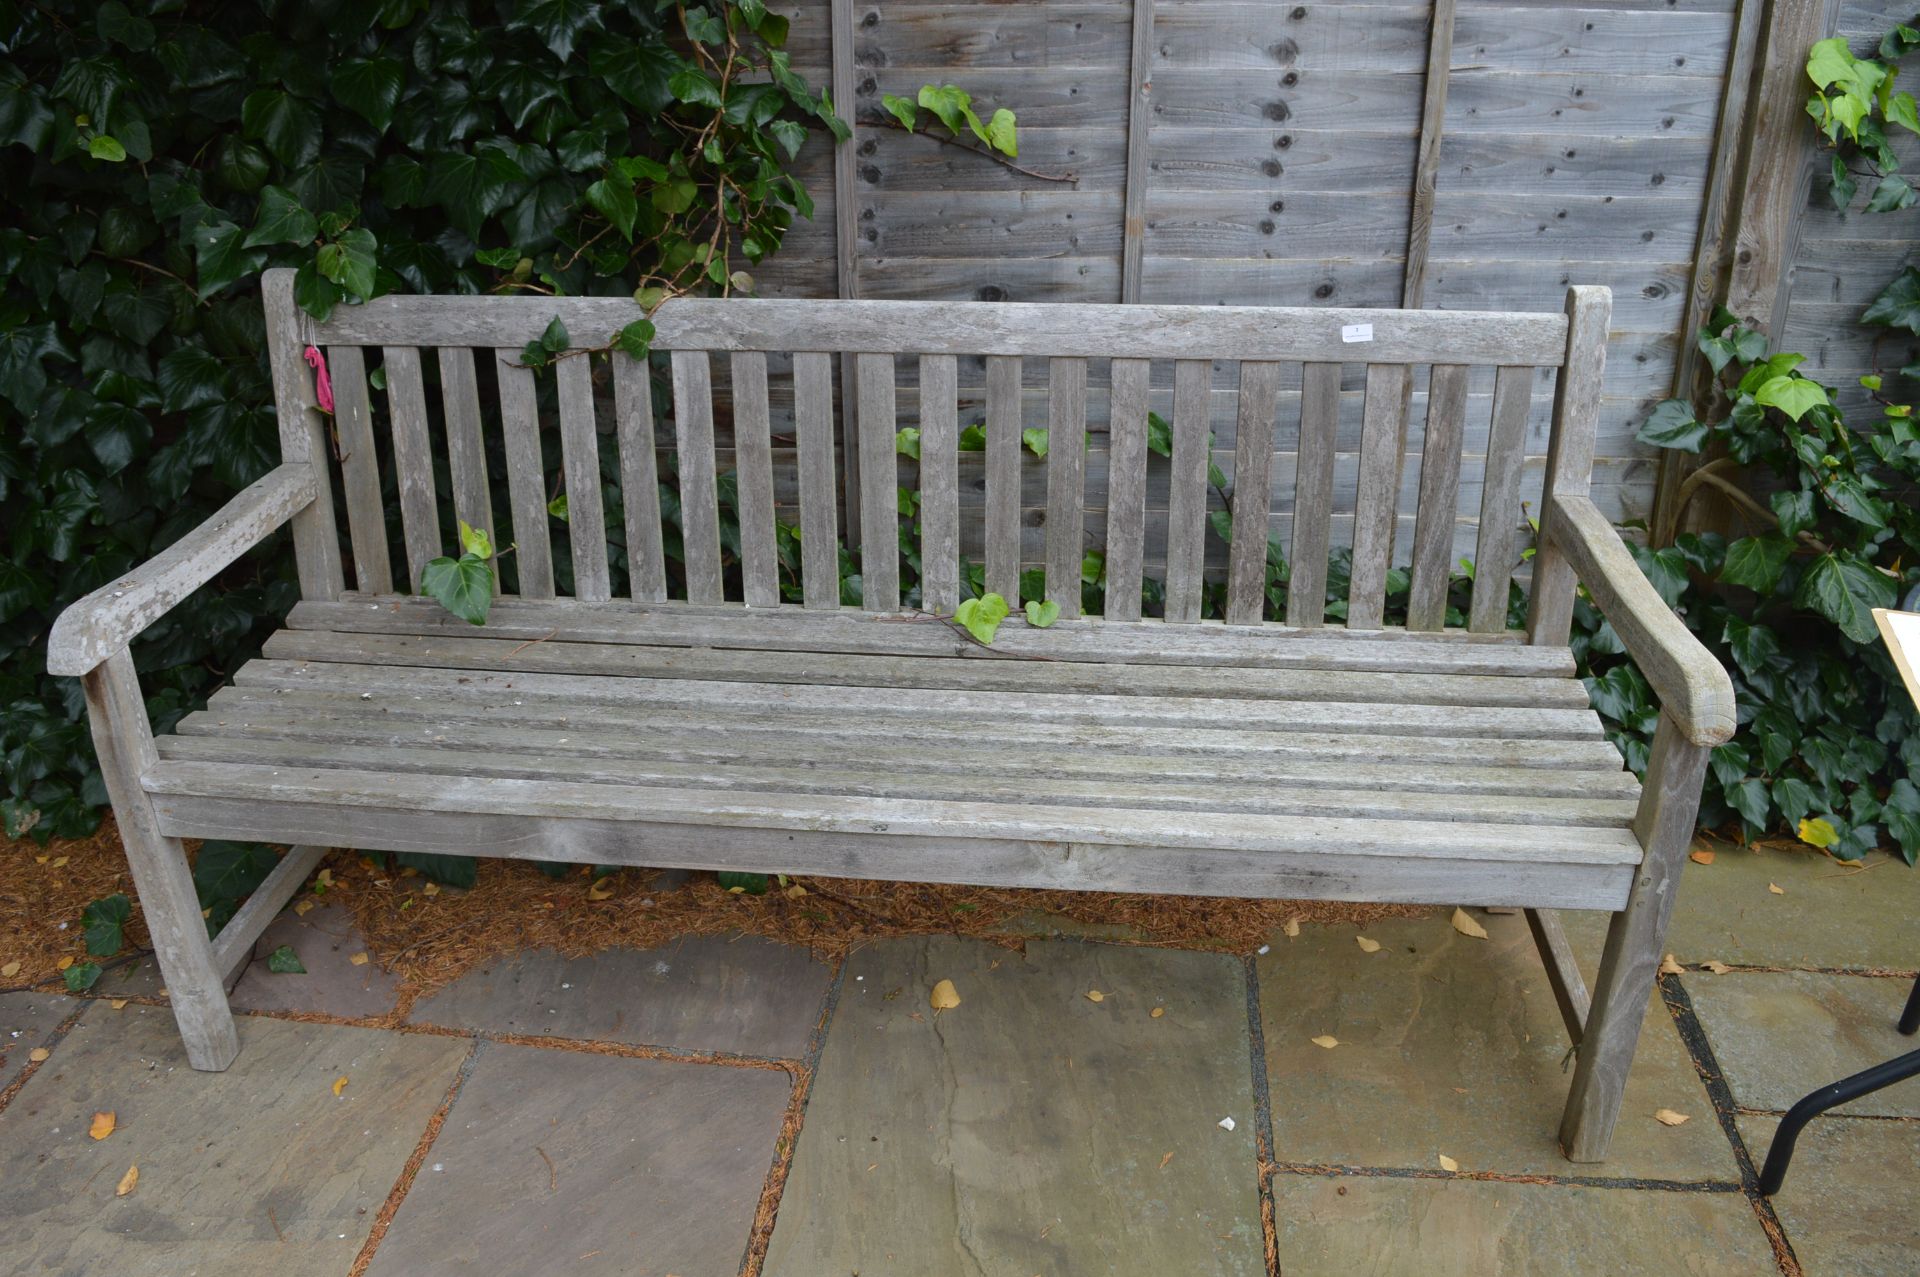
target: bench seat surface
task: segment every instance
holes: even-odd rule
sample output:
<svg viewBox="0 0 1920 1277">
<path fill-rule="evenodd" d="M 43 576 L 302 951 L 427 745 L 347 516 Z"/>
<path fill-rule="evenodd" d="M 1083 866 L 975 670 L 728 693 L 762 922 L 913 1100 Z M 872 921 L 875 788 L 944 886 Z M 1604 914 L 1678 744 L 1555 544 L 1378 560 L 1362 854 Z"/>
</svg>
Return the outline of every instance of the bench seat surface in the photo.
<svg viewBox="0 0 1920 1277">
<path fill-rule="evenodd" d="M 1052 887 L 1305 897 L 1619 908 L 1642 850 L 1630 830 L 1639 787 L 1603 734 L 1565 650 L 1462 637 L 1145 623 L 1062 622 L 1044 632 L 1009 621 L 990 651 L 925 615 L 501 600 L 484 628 L 467 626 L 420 599 L 352 595 L 336 603 L 305 603 L 231 683 L 157 742 L 160 762 L 143 778 L 170 833 L 361 847 Z"/>
</svg>

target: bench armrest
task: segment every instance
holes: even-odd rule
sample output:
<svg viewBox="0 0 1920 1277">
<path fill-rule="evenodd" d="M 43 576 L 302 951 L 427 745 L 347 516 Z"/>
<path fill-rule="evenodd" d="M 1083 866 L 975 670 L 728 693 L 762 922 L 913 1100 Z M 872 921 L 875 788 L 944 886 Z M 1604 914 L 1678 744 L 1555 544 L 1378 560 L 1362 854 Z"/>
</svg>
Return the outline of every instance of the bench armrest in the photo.
<svg viewBox="0 0 1920 1277">
<path fill-rule="evenodd" d="M 232 498 L 216 515 L 135 570 L 72 603 L 57 619 L 49 636 L 47 669 L 54 675 L 86 675 L 130 642 L 139 633 L 314 500 L 316 489 L 311 468 L 305 463 L 283 464 Z"/>
<path fill-rule="evenodd" d="M 1544 528 L 1613 627 L 1628 652 L 1688 741 L 1700 746 L 1718 745 L 1733 736 L 1737 723 L 1733 688 L 1727 672 L 1668 606 L 1639 568 L 1615 528 L 1586 495 L 1553 495 Z"/>
</svg>

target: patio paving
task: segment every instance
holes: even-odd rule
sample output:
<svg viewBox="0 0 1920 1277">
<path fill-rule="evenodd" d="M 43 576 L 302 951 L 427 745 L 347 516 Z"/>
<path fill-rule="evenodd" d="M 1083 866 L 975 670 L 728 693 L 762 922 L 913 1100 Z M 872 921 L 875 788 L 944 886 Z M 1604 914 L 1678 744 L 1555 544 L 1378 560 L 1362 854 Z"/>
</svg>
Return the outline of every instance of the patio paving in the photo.
<svg viewBox="0 0 1920 1277">
<path fill-rule="evenodd" d="M 1914 1047 L 1891 1028 L 1907 982 L 1857 971 L 1910 968 L 1912 874 L 1897 864 L 1852 875 L 1817 857 L 1719 851 L 1714 865 L 1689 867 L 1670 946 L 1692 967 L 1714 958 L 1744 968 L 1722 975 L 1689 968 L 1649 1010 L 1611 1160 L 1569 1165 L 1555 1148 L 1567 1040 L 1520 916 L 1479 915 L 1488 939 L 1460 936 L 1445 915 L 1306 929 L 1251 956 L 1147 949 L 1078 924 L 1024 920 L 1025 948 L 947 936 L 864 944 L 837 971 L 802 950 L 755 939 L 688 938 L 657 950 L 518 954 L 467 974 L 390 1029 L 291 1017 L 361 1020 L 390 1010 L 392 988 L 330 912 L 281 918 L 273 935 L 301 952 L 309 977 L 269 976 L 258 959 L 237 985 L 243 1053 L 225 1075 L 189 1071 L 164 1006 L 29 993 L 0 994 L 0 1095 L 39 1044 L 50 1052 L 0 1110 L 0 1273 L 251 1274 L 633 1273 L 643 1277 L 971 1277 L 1541 1274 L 1656 1272 L 1841 1277 L 1920 1272 L 1920 1217 L 1904 1203 L 1898 1170 L 1920 1163 L 1920 1081 L 1895 1088 L 1808 1128 L 1785 1189 L 1770 1206 L 1755 1197 L 1738 1152 L 1762 1159 L 1780 1111 L 1810 1088 Z M 1605 918 L 1567 914 L 1568 932 L 1591 970 Z M 118 1127 L 103 1141 L 87 1136 L 93 1112 L 113 1109 Z M 961 1005 L 936 1014 L 928 994 L 952 979 Z M 152 993 L 158 982 L 139 973 L 104 994 Z M 133 1192 L 114 1195 L 128 1166 L 140 1167 Z M 1775 1211 L 1789 1251 L 1768 1236 Z"/>
</svg>

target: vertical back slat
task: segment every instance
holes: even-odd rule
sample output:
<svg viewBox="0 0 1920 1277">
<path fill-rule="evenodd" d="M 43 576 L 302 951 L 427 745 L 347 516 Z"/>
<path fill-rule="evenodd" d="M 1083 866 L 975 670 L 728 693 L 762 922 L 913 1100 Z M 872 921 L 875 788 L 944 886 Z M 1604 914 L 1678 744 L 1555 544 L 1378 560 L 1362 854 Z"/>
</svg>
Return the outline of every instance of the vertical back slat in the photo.
<svg viewBox="0 0 1920 1277">
<path fill-rule="evenodd" d="M 631 596 L 635 601 L 655 602 L 667 599 L 650 374 L 648 365 L 616 350 L 611 357 L 613 366 L 617 438 L 619 444 L 624 517 Z"/>
<path fill-rule="evenodd" d="M 1080 580 L 1084 538 L 1084 492 L 1087 366 L 1083 358 L 1053 358 L 1049 365 L 1049 438 L 1047 474 L 1046 598 L 1059 605 L 1062 617 L 1077 617 L 1080 612 L 1081 588 Z"/>
<path fill-rule="evenodd" d="M 1338 428 L 1341 364 L 1311 363 L 1304 365 L 1294 511 L 1291 522 L 1289 591 L 1286 621 L 1291 626 L 1313 628 L 1322 625 L 1325 615 L 1335 453 Z"/>
<path fill-rule="evenodd" d="M 427 562 L 441 555 L 442 543 L 437 512 L 436 482 L 429 435 L 422 369 L 416 347 L 385 347 L 383 351 L 395 468 L 409 570 L 408 593 L 417 591 Z"/>
<path fill-rule="evenodd" d="M 502 348 L 495 351 L 504 446 L 508 475 L 509 501 L 514 531 L 515 559 L 521 596 L 547 600 L 554 597 L 551 545 L 536 390 L 532 370 L 521 365 L 518 349 Z"/>
<path fill-rule="evenodd" d="M 674 394 L 684 554 L 689 601 L 699 603 L 723 602 L 709 358 L 707 351 L 679 350 L 671 355 Z"/>
<path fill-rule="evenodd" d="M 1019 584 L 1021 541 L 1021 451 L 1022 443 L 1021 390 L 1021 357 L 994 355 L 986 358 L 986 592 L 1000 594 L 1014 610 L 1020 609 Z"/>
<path fill-rule="evenodd" d="M 343 494 L 346 503 L 357 590 L 384 594 L 392 591 L 391 569 L 363 350 L 356 346 L 329 347 L 328 359 L 335 404 L 335 424 L 341 456 Z"/>
<path fill-rule="evenodd" d="M 1175 361 L 1171 471 L 1168 516 L 1165 620 L 1172 622 L 1192 622 L 1200 619 L 1206 530 L 1206 498 L 1209 457 L 1208 416 L 1212 369 L 1210 360 Z"/>
<path fill-rule="evenodd" d="M 1420 631 L 1444 630 L 1454 533 L 1457 513 L 1468 372 L 1467 366 L 1437 364 L 1431 367 L 1422 453 L 1419 494 L 1412 557 L 1407 629 Z"/>
<path fill-rule="evenodd" d="M 776 607 L 780 602 L 774 504 L 766 355 L 761 352 L 737 352 L 730 356 L 744 599 L 749 607 Z"/>
<path fill-rule="evenodd" d="M 492 509 L 473 350 L 466 347 L 442 347 L 438 349 L 443 415 L 448 443 L 450 472 L 456 518 L 474 529 L 483 531 L 497 545 Z M 499 575 L 493 574 L 494 593 L 499 593 Z"/>
<path fill-rule="evenodd" d="M 793 364 L 801 523 L 802 582 L 804 607 L 831 610 L 840 606 L 838 527 L 833 429 L 833 371 L 831 355 L 821 353 L 795 353 Z"/>
<path fill-rule="evenodd" d="M 611 596 L 604 510 L 590 363 L 586 354 L 570 354 L 557 362 L 559 413 L 567 498 L 568 524 L 574 576 L 574 597 L 586 601 L 607 601 Z"/>
<path fill-rule="evenodd" d="M 1350 629 L 1377 629 L 1383 624 L 1387 573 L 1390 565 L 1405 435 L 1410 369 L 1407 365 L 1369 365 L 1367 370 L 1364 413 L 1355 514 L 1347 624 Z"/>
<path fill-rule="evenodd" d="M 1534 559 L 1528 622 L 1529 643 L 1559 646 L 1569 642 L 1575 582 L 1572 568 L 1553 541 L 1554 494 L 1585 494 L 1590 490 L 1611 308 L 1611 294 L 1605 287 L 1577 286 L 1569 289 L 1565 307 L 1569 322 L 1566 362 L 1557 375 L 1553 422 L 1543 487 L 1542 532 Z"/>
<path fill-rule="evenodd" d="M 1150 361 L 1143 359 L 1113 359 L 1110 369 L 1109 470 L 1107 505 L 1106 587 L 1103 616 L 1116 620 L 1139 620 L 1142 589 Z"/>
<path fill-rule="evenodd" d="M 860 354 L 857 358 L 858 427 L 862 483 L 860 494 L 862 540 L 861 559 L 864 610 L 871 612 L 899 609 L 898 490 L 895 444 L 897 411 L 894 360 L 892 354 Z"/>
<path fill-rule="evenodd" d="M 954 356 L 922 356 L 919 363 L 920 441 L 920 518 L 922 534 L 922 607 L 941 616 L 952 616 L 959 603 L 958 491 L 957 486 L 957 370 Z"/>
<path fill-rule="evenodd" d="M 1281 365 L 1267 362 L 1246 362 L 1241 364 L 1238 396 L 1226 621 L 1230 624 L 1255 625 L 1264 620 L 1269 509 L 1271 505 L 1273 442 Z"/>
<path fill-rule="evenodd" d="M 262 281 L 265 336 L 272 376 L 278 436 L 283 464 L 310 463 L 316 498 L 292 516 L 292 531 L 302 598 L 313 600 L 332 600 L 345 588 L 329 471 L 327 423 L 317 407 L 316 378 L 302 356 L 312 321 L 296 306 L 293 283 L 296 272 L 286 267 L 265 272 Z"/>
<path fill-rule="evenodd" d="M 1508 366 L 1497 369 L 1488 445 L 1486 455 L 1469 629 L 1479 633 L 1506 631 L 1512 571 L 1515 565 L 1520 483 L 1524 464 L 1525 427 L 1531 400 L 1532 368 Z"/>
</svg>

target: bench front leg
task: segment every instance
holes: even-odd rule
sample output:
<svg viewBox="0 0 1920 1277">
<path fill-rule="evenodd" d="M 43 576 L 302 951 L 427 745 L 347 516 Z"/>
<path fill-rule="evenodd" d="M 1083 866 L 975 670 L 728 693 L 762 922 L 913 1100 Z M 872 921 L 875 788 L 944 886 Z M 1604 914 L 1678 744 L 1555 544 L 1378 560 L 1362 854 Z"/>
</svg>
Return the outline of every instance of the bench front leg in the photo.
<svg viewBox="0 0 1920 1277">
<path fill-rule="evenodd" d="M 182 843 L 163 833 L 141 778 L 157 759 L 152 733 L 130 652 L 123 647 L 82 677 L 94 744 L 170 1002 L 192 1068 L 207 1071 L 224 1071 L 237 1055 L 238 1039 L 225 991 Z"/>
<path fill-rule="evenodd" d="M 1629 1070 L 1656 979 L 1681 874 L 1691 844 L 1710 746 L 1692 742 L 1675 716 L 1663 710 L 1655 734 L 1643 789 L 1633 828 L 1645 852 L 1624 909 L 1612 916 L 1586 1022 L 1577 1046 L 1576 1067 L 1560 1133 L 1564 1153 L 1573 1163 L 1604 1161 L 1620 1110 Z"/>
</svg>

